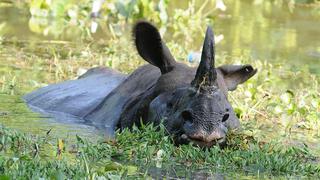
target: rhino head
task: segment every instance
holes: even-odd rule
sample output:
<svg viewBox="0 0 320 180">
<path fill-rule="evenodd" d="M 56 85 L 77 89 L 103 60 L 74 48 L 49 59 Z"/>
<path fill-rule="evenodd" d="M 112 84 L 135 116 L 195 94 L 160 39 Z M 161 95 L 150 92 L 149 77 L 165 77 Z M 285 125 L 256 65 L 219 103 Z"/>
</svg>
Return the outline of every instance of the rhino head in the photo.
<svg viewBox="0 0 320 180">
<path fill-rule="evenodd" d="M 191 142 L 202 147 L 208 147 L 218 144 L 224 144 L 226 139 L 226 134 L 229 129 L 233 129 L 239 127 L 240 123 L 227 97 L 228 90 L 231 91 L 236 89 L 237 85 L 244 82 L 254 75 L 258 71 L 250 65 L 226 65 L 215 68 L 215 46 L 214 37 L 212 29 L 208 27 L 205 36 L 200 63 L 197 69 L 189 67 L 184 64 L 176 62 L 165 44 L 162 40 L 158 31 L 154 26 L 147 22 L 138 22 L 133 31 L 135 42 L 138 52 L 146 61 L 160 69 L 161 75 L 150 90 L 143 95 L 139 101 L 135 101 L 134 107 L 130 106 L 130 110 L 135 108 L 134 112 L 139 115 L 134 118 L 138 119 L 142 118 L 144 122 L 152 122 L 156 124 L 163 123 L 169 134 L 173 135 L 176 144 L 183 144 Z M 131 112 L 124 112 L 126 117 Z"/>
</svg>

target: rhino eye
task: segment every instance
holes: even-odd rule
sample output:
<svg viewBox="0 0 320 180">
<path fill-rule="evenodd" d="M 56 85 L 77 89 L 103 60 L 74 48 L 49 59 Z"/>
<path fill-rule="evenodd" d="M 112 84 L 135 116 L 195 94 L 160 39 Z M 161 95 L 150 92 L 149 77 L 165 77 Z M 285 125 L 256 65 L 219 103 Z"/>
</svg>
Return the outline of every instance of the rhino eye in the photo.
<svg viewBox="0 0 320 180">
<path fill-rule="evenodd" d="M 190 97 L 193 97 L 197 94 L 193 92 L 187 95 Z"/>
<path fill-rule="evenodd" d="M 192 113 L 189 111 L 186 110 L 181 113 L 182 118 L 186 121 L 192 122 L 193 120 Z"/>
<path fill-rule="evenodd" d="M 225 114 L 222 119 L 222 122 L 226 122 L 224 121 L 228 120 L 229 116 L 229 114 Z"/>
</svg>

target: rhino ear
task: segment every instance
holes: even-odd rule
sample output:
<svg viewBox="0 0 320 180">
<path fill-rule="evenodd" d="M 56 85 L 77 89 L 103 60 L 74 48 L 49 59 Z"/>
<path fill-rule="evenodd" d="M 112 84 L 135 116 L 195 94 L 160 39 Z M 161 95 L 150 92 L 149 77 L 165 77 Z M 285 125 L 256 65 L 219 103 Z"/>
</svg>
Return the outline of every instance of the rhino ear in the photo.
<svg viewBox="0 0 320 180">
<path fill-rule="evenodd" d="M 217 68 L 220 70 L 222 74 L 227 87 L 229 91 L 232 91 L 236 89 L 238 84 L 244 83 L 246 81 L 254 75 L 256 74 L 257 70 L 258 69 L 254 69 L 251 65 L 224 65 Z"/>
<path fill-rule="evenodd" d="M 133 29 L 133 35 L 135 40 L 135 44 L 138 52 L 141 57 L 145 60 L 151 64 L 160 68 L 162 74 L 164 74 L 172 70 L 175 63 L 175 61 L 169 50 L 165 44 L 162 40 L 157 28 L 148 22 L 142 21 L 141 21 L 137 23 L 136 24 Z"/>
</svg>

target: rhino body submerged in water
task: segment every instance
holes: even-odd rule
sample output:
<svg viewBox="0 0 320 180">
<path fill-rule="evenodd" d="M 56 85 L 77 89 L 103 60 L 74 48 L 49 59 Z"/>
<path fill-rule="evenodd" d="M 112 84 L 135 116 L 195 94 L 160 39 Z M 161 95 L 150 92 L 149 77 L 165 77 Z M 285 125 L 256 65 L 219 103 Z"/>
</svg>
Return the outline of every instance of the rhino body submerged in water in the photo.
<svg viewBox="0 0 320 180">
<path fill-rule="evenodd" d="M 141 122 L 158 124 L 162 122 L 168 133 L 172 135 L 176 144 L 183 144 L 191 142 L 203 147 L 209 147 L 215 144 L 221 144 L 225 142 L 227 130 L 239 127 L 240 123 L 227 99 L 227 92 L 236 89 L 237 85 L 243 83 L 255 74 L 256 70 L 250 65 L 225 65 L 215 68 L 214 34 L 209 26 L 206 32 L 200 63 L 198 68 L 189 67 L 182 63 L 176 61 L 163 41 L 156 27 L 147 22 L 141 21 L 134 26 L 133 33 L 135 44 L 139 55 L 150 64 L 140 67 L 128 76 L 108 68 L 93 68 L 76 80 L 67 81 L 41 88 L 25 96 L 24 99 L 31 108 L 44 113 L 48 113 L 61 119 L 61 116 L 82 120 L 106 131 L 110 135 L 114 134 L 115 130 L 139 125 Z"/>
</svg>

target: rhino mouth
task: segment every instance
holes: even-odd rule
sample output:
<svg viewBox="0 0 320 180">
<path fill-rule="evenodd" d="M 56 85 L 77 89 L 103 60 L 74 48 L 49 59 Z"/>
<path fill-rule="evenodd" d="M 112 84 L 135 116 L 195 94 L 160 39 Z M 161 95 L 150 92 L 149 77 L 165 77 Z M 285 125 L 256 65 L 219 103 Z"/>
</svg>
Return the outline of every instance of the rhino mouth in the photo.
<svg viewBox="0 0 320 180">
<path fill-rule="evenodd" d="M 197 139 L 193 139 L 189 137 L 185 134 L 183 134 L 178 137 L 177 142 L 179 144 L 187 144 L 192 143 L 192 144 L 201 148 L 209 148 L 217 145 L 221 147 L 224 147 L 226 143 L 226 139 L 225 137 L 208 142 L 199 140 Z"/>
</svg>

